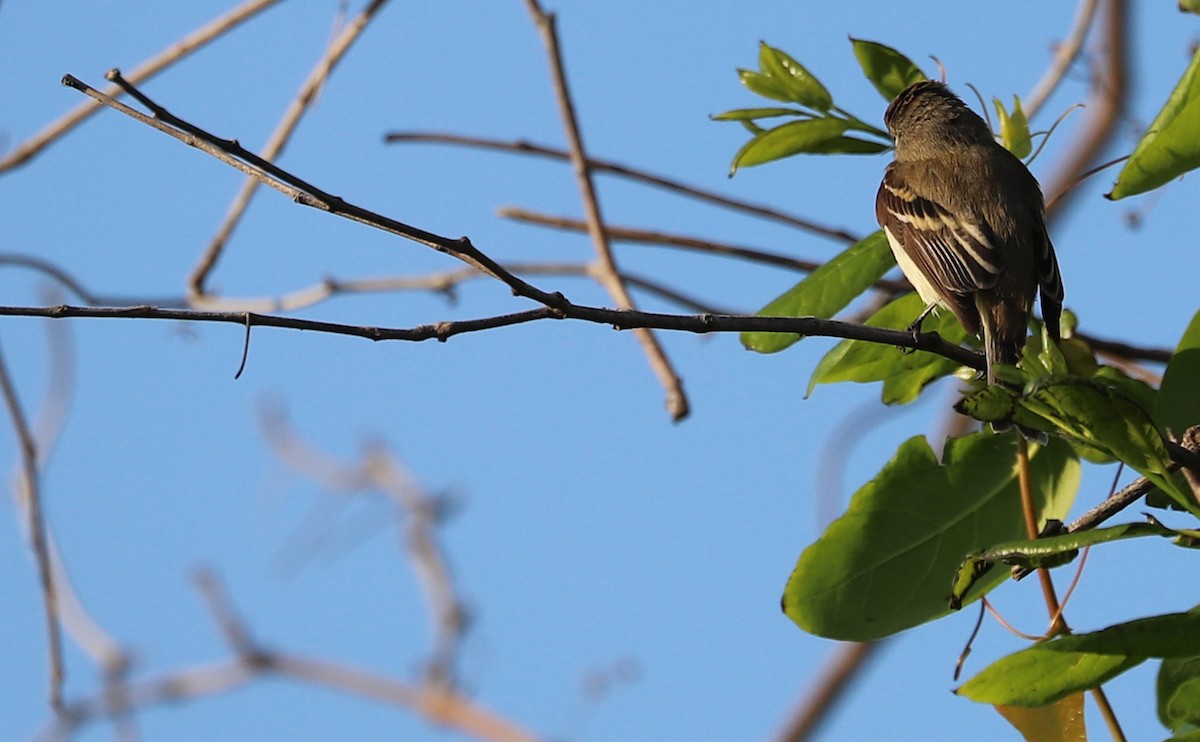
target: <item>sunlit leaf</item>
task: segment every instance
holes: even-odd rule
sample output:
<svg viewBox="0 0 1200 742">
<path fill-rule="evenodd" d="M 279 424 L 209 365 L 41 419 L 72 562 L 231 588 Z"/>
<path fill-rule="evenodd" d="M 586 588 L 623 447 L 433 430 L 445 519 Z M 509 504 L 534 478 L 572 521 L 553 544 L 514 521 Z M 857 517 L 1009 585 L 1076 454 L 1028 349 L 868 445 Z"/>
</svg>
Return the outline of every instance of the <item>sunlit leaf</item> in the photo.
<svg viewBox="0 0 1200 742">
<path fill-rule="evenodd" d="M 1096 687 L 1151 657 L 1193 657 L 1200 654 L 1200 615 L 1193 613 L 1176 613 L 1131 621 L 1096 632 L 1061 636 L 1002 658 L 985 669 L 958 689 L 958 693 L 978 702 L 1029 707 L 1052 703 L 1071 694 Z"/>
<path fill-rule="evenodd" d="M 928 78 L 915 64 L 904 55 L 892 48 L 875 42 L 851 38 L 854 53 L 866 77 L 888 102 L 910 85 Z"/>
<path fill-rule="evenodd" d="M 1005 148 L 1017 157 L 1023 159 L 1029 156 L 1032 150 L 1031 138 L 1027 119 L 1022 109 L 1020 99 L 1014 95 L 1013 100 L 1013 109 L 1011 113 L 1006 110 L 999 98 L 994 98 L 994 106 L 1000 120 L 1001 140 Z"/>
<path fill-rule="evenodd" d="M 1016 479 L 1015 435 L 977 434 L 947 441 L 940 463 L 923 435 L 907 440 L 878 475 L 855 493 L 846 513 L 830 525 L 820 539 L 802 553 L 788 582 L 782 604 L 786 614 L 804 630 L 823 637 L 860 641 L 881 638 L 949 613 L 947 598 L 952 578 L 962 556 L 992 544 L 1019 538 L 1024 530 Z M 1031 462 L 1038 519 L 1062 518 L 1069 508 L 1079 482 L 1080 466 L 1062 442 L 1052 442 L 1048 447 L 1036 448 Z M 973 600 L 1005 577 L 997 573 L 984 580 L 970 596 Z"/>
<path fill-rule="evenodd" d="M 796 109 L 786 108 L 751 108 L 747 109 L 736 109 L 716 114 L 711 117 L 713 121 L 738 121 L 785 116 L 792 116 L 803 115 L 803 112 Z"/>
<path fill-rule="evenodd" d="M 762 164 L 800 153 L 827 154 L 820 146 L 841 136 L 849 128 L 846 121 L 834 118 L 822 118 L 789 122 L 761 132 L 740 148 L 733 158 L 730 170 L 731 177 L 740 167 L 748 167 Z"/>
<path fill-rule="evenodd" d="M 817 385 L 848 381 L 863 383 L 883 381 L 882 397 L 885 404 L 905 404 L 914 400 L 922 389 L 932 381 L 954 373 L 960 364 L 935 354 L 918 351 L 909 353 L 892 346 L 862 341 L 844 340 L 823 357 L 814 370 L 807 391 L 809 395 Z M 891 302 L 865 322 L 869 326 L 902 329 L 907 328 L 925 307 L 918 294 L 910 293 Z M 960 343 L 966 338 L 966 333 L 949 311 L 927 316 L 922 331 L 937 331 L 947 342 Z"/>
<path fill-rule="evenodd" d="M 830 318 L 843 309 L 895 266 L 895 261 L 883 231 L 877 231 L 844 251 L 824 264 L 786 292 L 768 304 L 758 312 L 758 316 L 810 316 Z M 785 349 L 800 339 L 799 335 L 787 333 L 745 332 L 740 337 L 744 347 L 758 352 L 771 353 Z"/>
<path fill-rule="evenodd" d="M 830 110 L 832 104 L 832 99 L 827 89 L 802 65 L 786 53 L 760 41 L 759 58 L 760 70 L 777 82 L 786 95 L 787 99 L 822 112 Z"/>
<path fill-rule="evenodd" d="M 1170 95 L 1166 103 L 1139 142 L 1118 176 L 1112 191 L 1106 196 L 1115 200 L 1154 189 L 1183 174 L 1200 166 L 1200 102 L 1200 49 L 1197 49 L 1190 64 Z"/>
<path fill-rule="evenodd" d="M 876 154 L 890 149 L 892 145 L 848 136 L 842 136 L 815 145 L 808 152 L 815 154 Z"/>
<path fill-rule="evenodd" d="M 1000 714 L 1019 731 L 1026 742 L 1087 742 L 1083 694 L 1077 692 L 1049 705 L 1029 708 L 999 705 L 995 707 Z"/>
<path fill-rule="evenodd" d="M 781 82 L 770 76 L 760 72 L 744 69 L 738 69 L 739 79 L 749 90 L 763 97 L 786 102 L 792 102 L 791 95 Z"/>
</svg>

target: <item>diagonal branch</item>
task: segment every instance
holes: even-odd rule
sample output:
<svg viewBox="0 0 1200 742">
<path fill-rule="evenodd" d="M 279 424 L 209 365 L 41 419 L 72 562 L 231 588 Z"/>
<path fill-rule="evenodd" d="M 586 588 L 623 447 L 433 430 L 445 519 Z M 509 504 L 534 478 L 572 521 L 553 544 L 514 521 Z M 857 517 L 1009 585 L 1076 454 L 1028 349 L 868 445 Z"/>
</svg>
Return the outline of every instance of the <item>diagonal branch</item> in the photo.
<svg viewBox="0 0 1200 742">
<path fill-rule="evenodd" d="M 1081 0 L 1077 13 L 1067 37 L 1057 48 L 1050 66 L 1036 86 L 1025 99 L 1024 106 L 1028 120 L 1032 120 L 1045 102 L 1053 93 L 1080 52 L 1084 41 L 1096 15 L 1099 0 Z"/>
<path fill-rule="evenodd" d="M 124 79 L 116 69 L 106 75 L 154 112 L 154 117 L 148 116 L 68 75 L 63 78 L 63 83 L 142 123 L 200 150 L 289 197 L 296 203 L 331 213 L 413 241 L 454 257 L 503 282 L 517 295 L 532 299 L 548 307 L 560 310 L 569 304 L 561 294 L 545 292 L 513 275 L 472 245 L 468 238 L 450 239 L 351 204 L 308 183 L 242 147 L 236 140 L 221 139 L 173 115 L 152 101 Z"/>
<path fill-rule="evenodd" d="M 240 6 L 217 18 L 178 41 L 136 67 L 129 75 L 128 79 L 135 83 L 144 81 L 263 11 L 278 3 L 281 0 L 249 0 Z M 69 132 L 100 110 L 101 104 L 97 101 L 86 101 L 57 120 L 48 125 L 28 140 L 11 150 L 0 162 L 0 174 L 26 163 L 55 141 Z M 105 92 L 112 97 L 120 93 L 120 89 L 116 85 Z"/>
<path fill-rule="evenodd" d="M 780 253 L 658 231 L 616 226 L 605 224 L 605 230 L 610 239 L 614 241 L 658 245 L 686 249 L 701 253 L 726 256 L 806 273 L 814 272 L 824 263 L 794 257 Z M 498 216 L 516 221 L 577 232 L 586 230 L 586 223 L 581 220 L 545 214 L 516 207 L 503 207 L 497 210 Z M 894 293 L 904 293 L 912 290 L 912 285 L 905 280 L 881 279 L 875 283 L 875 288 Z"/>
<path fill-rule="evenodd" d="M 774 221 L 846 244 L 858 242 L 863 237 L 842 229 L 831 227 L 767 206 L 736 199 L 643 170 L 630 167 L 608 160 L 589 157 L 588 164 L 593 171 L 608 173 L 658 187 L 674 193 L 725 208 Z M 438 143 L 545 157 L 568 162 L 571 154 L 567 151 L 524 140 L 511 141 L 434 132 L 393 132 L 385 136 L 385 143 Z"/>
<path fill-rule="evenodd" d="M 16 484 L 19 493 L 17 498 L 26 520 L 26 526 L 36 561 L 43 599 L 49 658 L 49 703 L 57 713 L 63 708 L 62 688 L 65 677 L 57 592 L 55 584 L 46 524 L 43 517 L 37 460 L 38 454 L 32 431 L 23 412 L 2 353 L 0 353 L 0 387 L 21 449 L 21 473 Z"/>
<path fill-rule="evenodd" d="M 570 148 L 570 158 L 582 198 L 588 231 L 594 245 L 602 272 L 598 279 L 621 309 L 634 309 L 635 305 L 620 274 L 605 231 L 598 198 L 594 185 L 566 76 L 557 34 L 555 14 L 544 12 L 537 0 L 526 0 L 526 5 L 543 39 L 549 58 L 555 93 Z M 633 333 L 647 356 L 651 366 L 667 392 L 666 407 L 673 420 L 680 421 L 689 415 L 689 405 L 681 380 L 670 362 L 657 338 L 648 329 L 640 328 Z"/>
<path fill-rule="evenodd" d="M 274 160 L 281 154 L 304 114 L 316 98 L 319 91 L 333 70 L 387 0 L 373 0 L 332 42 L 311 72 L 268 140 L 261 154 L 264 160 Z M 248 176 L 212 241 L 188 279 L 189 292 L 194 301 L 206 296 L 205 283 L 246 210 L 260 183 L 257 179 Z"/>
</svg>

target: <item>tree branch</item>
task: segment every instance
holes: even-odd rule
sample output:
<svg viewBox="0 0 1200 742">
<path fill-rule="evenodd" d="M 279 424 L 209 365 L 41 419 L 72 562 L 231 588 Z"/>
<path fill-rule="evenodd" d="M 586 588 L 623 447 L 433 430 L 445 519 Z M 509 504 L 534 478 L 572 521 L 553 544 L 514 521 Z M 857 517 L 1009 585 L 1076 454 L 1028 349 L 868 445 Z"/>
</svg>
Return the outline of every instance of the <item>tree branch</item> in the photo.
<svg viewBox="0 0 1200 742">
<path fill-rule="evenodd" d="M 261 12 L 276 4 L 281 0 L 248 0 L 248 1 L 189 34 L 139 65 L 130 73 L 128 79 L 135 83 L 149 79 L 167 67 L 184 58 Z M 55 141 L 68 133 L 100 110 L 101 104 L 97 101 L 87 101 L 78 106 L 9 152 L 0 162 L 0 174 L 26 163 Z M 119 94 L 121 88 L 114 86 L 105 91 L 110 97 Z"/>
<path fill-rule="evenodd" d="M 274 160 L 281 154 L 301 119 L 336 66 L 387 0 L 372 0 L 329 46 L 302 86 L 265 145 L 261 155 L 263 159 Z M 205 283 L 248 206 L 260 182 L 252 177 L 246 179 L 213 239 L 188 279 L 189 291 L 194 302 L 201 304 L 199 300 L 207 296 Z"/>
<path fill-rule="evenodd" d="M 364 338 L 375 341 L 391 340 L 420 341 L 433 339 L 444 341 L 456 335 L 550 319 L 570 319 L 609 326 L 619 330 L 639 328 L 681 331 L 699 334 L 745 332 L 771 332 L 859 340 L 931 352 L 978 371 L 984 370 L 983 356 L 973 350 L 947 342 L 934 332 L 925 332 L 915 336 L 910 332 L 813 317 L 782 317 L 712 314 L 685 315 L 604 308 L 568 303 L 565 310 L 542 307 L 515 313 L 467 320 L 445 321 L 408 328 L 393 328 L 353 325 L 254 313 L 159 308 L 148 306 L 118 307 L 84 307 L 64 305 L 41 307 L 0 306 L 0 316 L 44 317 L 57 319 L 70 318 L 146 319 L 195 321 L 303 330 Z"/>
<path fill-rule="evenodd" d="M 599 202 L 565 72 L 554 15 L 544 12 L 537 0 L 526 0 L 526 5 L 544 42 L 548 56 L 555 94 L 569 145 L 570 158 L 582 199 L 587 228 L 597 255 L 600 271 L 598 280 L 609 293 L 619 308 L 633 310 L 636 306 L 621 276 L 605 230 Z M 667 410 L 674 421 L 681 421 L 689 415 L 689 404 L 681 380 L 657 338 L 647 328 L 635 328 L 634 335 L 646 354 L 652 369 L 665 389 Z"/>
<path fill-rule="evenodd" d="M 850 244 L 860 241 L 863 237 L 842 229 L 830 227 L 770 207 L 733 198 L 643 170 L 630 167 L 608 160 L 590 157 L 587 162 L 592 170 L 611 174 L 647 184 L 690 198 L 780 223 L 843 243 Z M 385 136 L 385 143 L 438 143 L 536 156 L 565 161 L 569 160 L 569 152 L 542 144 L 521 140 L 510 141 L 437 132 L 393 132 Z"/>
</svg>

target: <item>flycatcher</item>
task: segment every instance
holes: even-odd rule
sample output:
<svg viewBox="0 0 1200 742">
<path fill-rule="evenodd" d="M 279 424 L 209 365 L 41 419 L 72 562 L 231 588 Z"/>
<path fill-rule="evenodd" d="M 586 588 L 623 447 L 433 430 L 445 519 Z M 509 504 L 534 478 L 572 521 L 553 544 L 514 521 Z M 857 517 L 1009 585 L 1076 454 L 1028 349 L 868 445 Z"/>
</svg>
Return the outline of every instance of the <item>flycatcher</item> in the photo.
<svg viewBox="0 0 1200 742">
<path fill-rule="evenodd" d="M 915 331 L 933 308 L 947 307 L 969 333 L 978 335 L 982 330 L 989 385 L 995 382 L 994 364 L 1016 364 L 1026 340 L 1032 302 L 1040 288 L 1042 315 L 1051 339 L 1059 342 L 1059 323 L 1064 291 L 1053 246 L 1046 230 L 1043 197 L 1037 181 L 1021 161 L 996 141 L 988 125 L 941 82 L 922 81 L 905 88 L 890 104 L 883 119 L 894 140 L 894 161 L 886 168 L 876 201 L 876 215 L 900 267 L 927 306 L 912 326 Z"/>
</svg>

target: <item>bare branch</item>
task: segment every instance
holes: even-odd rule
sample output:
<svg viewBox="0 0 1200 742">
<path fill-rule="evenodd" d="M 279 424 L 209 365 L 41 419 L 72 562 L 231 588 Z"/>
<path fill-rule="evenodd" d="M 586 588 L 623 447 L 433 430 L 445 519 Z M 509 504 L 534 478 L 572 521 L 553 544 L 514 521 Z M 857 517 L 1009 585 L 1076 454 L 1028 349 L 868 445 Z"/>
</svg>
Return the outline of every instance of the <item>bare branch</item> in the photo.
<svg viewBox="0 0 1200 742">
<path fill-rule="evenodd" d="M 505 283 L 517 295 L 532 299 L 548 307 L 559 308 L 567 302 L 561 295 L 544 292 L 514 276 L 472 245 L 467 237 L 454 240 L 403 223 L 349 203 L 312 185 L 243 148 L 236 140 L 221 139 L 173 115 L 152 101 L 121 77 L 119 71 L 111 70 L 107 76 L 154 112 L 154 119 L 89 86 L 70 75 L 63 77 L 63 84 L 73 88 L 138 121 L 202 151 L 290 197 L 294 202 L 334 214 L 405 238 L 452 256 Z"/>
<path fill-rule="evenodd" d="M 1127 59 L 1129 27 L 1125 0 L 1108 0 L 1105 4 L 1100 55 L 1103 62 L 1103 69 L 1095 73 L 1092 85 L 1093 89 L 1087 105 L 1087 116 L 1082 132 L 1074 138 L 1074 144 L 1055 174 L 1043 189 L 1048 194 L 1047 211 L 1049 217 L 1054 218 L 1073 201 L 1079 174 L 1089 167 L 1113 135 L 1127 96 Z"/>
<path fill-rule="evenodd" d="M 602 308 L 568 303 L 566 311 L 543 307 L 516 313 L 468 320 L 446 321 L 409 328 L 390 328 L 352 325 L 254 313 L 155 308 L 147 306 L 108 308 L 67 306 L 35 307 L 0 306 L 0 316 L 19 316 L 61 318 L 154 319 L 221 323 L 304 330 L 359 337 L 376 341 L 388 340 L 421 341 L 432 339 L 444 341 L 456 335 L 550 319 L 571 319 L 610 326 L 619 330 L 642 328 L 690 332 L 698 334 L 744 332 L 769 332 L 859 340 L 931 352 L 977 370 L 985 368 L 982 355 L 965 347 L 949 343 L 932 331 L 913 336 L 911 332 L 814 317 L 782 317 L 711 314 L 683 315 Z"/>
<path fill-rule="evenodd" d="M 833 659 L 823 671 L 813 691 L 806 696 L 802 704 L 775 737 L 778 742 L 803 742 L 814 738 L 821 725 L 837 707 L 837 703 L 844 700 L 851 683 L 858 678 L 884 641 L 850 643 L 840 646 L 835 650 Z"/>
<path fill-rule="evenodd" d="M 691 198 L 732 210 L 770 220 L 847 244 L 858 242 L 863 237 L 842 229 L 830 227 L 763 205 L 736 199 L 662 176 L 607 160 L 589 157 L 588 164 L 593 171 L 608 173 L 651 185 Z M 393 132 L 385 136 L 385 141 L 392 143 L 438 143 L 545 157 L 568 162 L 570 155 L 568 151 L 524 140 L 512 141 L 435 132 Z"/>
<path fill-rule="evenodd" d="M 0 386 L 21 451 L 21 475 L 16 483 L 17 499 L 25 516 L 25 524 L 35 557 L 42 591 L 48 647 L 49 677 L 49 703 L 57 712 L 63 709 L 62 690 L 64 670 L 61 633 L 59 624 L 58 599 L 50 556 L 46 526 L 43 518 L 40 493 L 37 450 L 33 436 L 23 412 L 2 353 L 0 351 Z"/>
<path fill-rule="evenodd" d="M 605 231 L 599 203 L 565 72 L 556 26 L 555 14 L 544 12 L 537 0 L 526 0 L 526 5 L 542 37 L 548 55 L 555 94 L 569 145 L 570 158 L 582 199 L 588 231 L 597 255 L 601 272 L 598 280 L 609 293 L 620 309 L 636 309 L 635 305 L 621 276 Z M 647 356 L 652 369 L 658 377 L 667 394 L 666 407 L 674 422 L 682 420 L 689 415 L 689 404 L 680 378 L 658 340 L 648 329 L 638 328 L 633 333 Z"/>
<path fill-rule="evenodd" d="M 732 257 L 755 263 L 760 263 L 807 273 L 817 270 L 823 263 L 794 257 L 784 254 L 710 240 L 679 235 L 658 231 L 606 225 L 605 229 L 609 238 L 615 241 L 675 247 L 702 253 Z M 500 217 L 543 226 L 573 231 L 585 231 L 586 223 L 578 219 L 544 214 L 516 207 L 502 207 L 496 211 Z M 913 290 L 911 284 L 903 280 L 881 279 L 875 283 L 875 287 L 888 292 L 903 293 Z"/>
<path fill-rule="evenodd" d="M 1080 52 L 1084 41 L 1095 17 L 1100 0 L 1081 0 L 1074 21 L 1067 37 L 1057 48 L 1050 66 L 1036 86 L 1025 98 L 1024 109 L 1028 119 L 1032 120 L 1045 102 L 1053 93 Z"/>
<path fill-rule="evenodd" d="M 342 31 L 332 42 L 307 78 L 263 148 L 261 157 L 266 160 L 274 160 L 281 155 L 288 141 L 334 68 L 387 0 L 373 0 Z M 194 304 L 208 305 L 199 299 L 206 296 L 205 282 L 217 263 L 224 248 L 248 206 L 259 184 L 257 179 L 250 177 L 244 183 L 212 241 L 187 280 Z"/>
<path fill-rule="evenodd" d="M 129 74 L 128 79 L 136 84 L 149 79 L 161 71 L 280 1 L 276 0 L 250 0 L 191 33 L 139 65 Z M 102 107 L 98 101 L 89 101 L 83 103 L 12 150 L 0 162 L 0 174 L 26 163 L 55 141 L 95 114 Z M 114 96 L 120 94 L 120 87 L 114 86 L 105 91 L 107 95 Z"/>
</svg>

